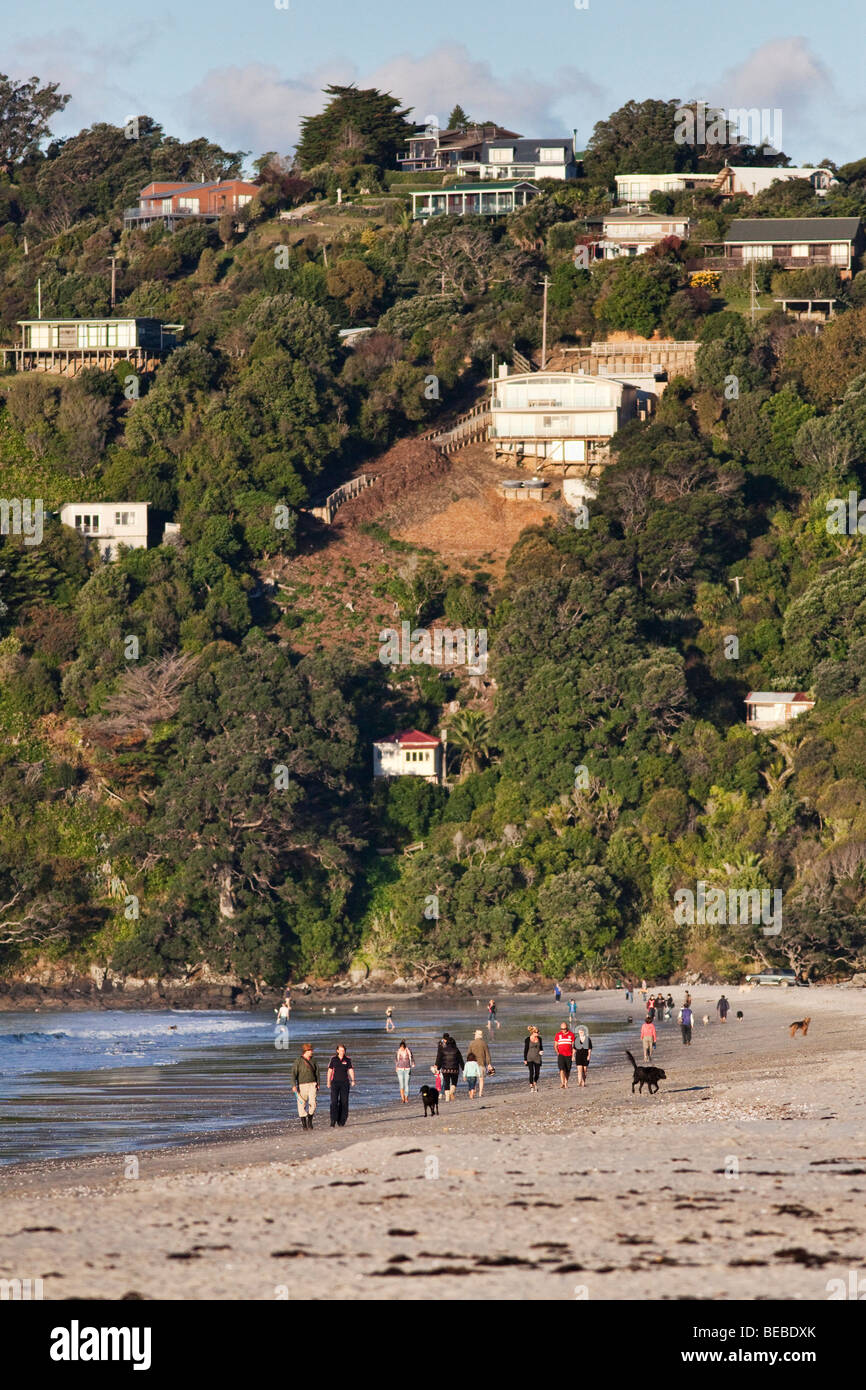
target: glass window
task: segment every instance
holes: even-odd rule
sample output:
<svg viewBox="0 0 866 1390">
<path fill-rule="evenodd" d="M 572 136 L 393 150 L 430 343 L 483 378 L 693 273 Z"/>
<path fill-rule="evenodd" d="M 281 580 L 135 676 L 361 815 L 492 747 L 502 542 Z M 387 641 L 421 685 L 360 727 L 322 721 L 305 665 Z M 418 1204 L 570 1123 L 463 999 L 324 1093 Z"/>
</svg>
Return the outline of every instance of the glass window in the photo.
<svg viewBox="0 0 866 1390">
<path fill-rule="evenodd" d="M 564 162 L 564 151 L 558 147 L 542 147 L 539 152 L 539 163 L 560 163 Z"/>
<path fill-rule="evenodd" d="M 512 146 L 511 148 L 494 148 L 489 151 L 489 163 L 505 164 L 510 163 L 514 158 L 514 150 Z"/>
</svg>

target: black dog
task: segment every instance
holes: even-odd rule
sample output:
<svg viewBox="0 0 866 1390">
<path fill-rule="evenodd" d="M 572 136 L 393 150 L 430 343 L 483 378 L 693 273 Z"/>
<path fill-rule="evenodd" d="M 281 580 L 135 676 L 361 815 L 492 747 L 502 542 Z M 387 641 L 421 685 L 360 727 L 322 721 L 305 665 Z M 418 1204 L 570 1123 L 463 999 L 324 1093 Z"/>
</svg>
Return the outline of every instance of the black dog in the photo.
<svg viewBox="0 0 866 1390">
<path fill-rule="evenodd" d="M 431 1114 L 438 1115 L 439 1093 L 436 1088 L 425 1084 L 419 1088 L 424 1107 L 424 1116 L 426 1119 L 429 1110 Z"/>
<path fill-rule="evenodd" d="M 639 1065 L 634 1058 L 630 1051 L 626 1050 L 626 1054 L 629 1058 L 634 1068 L 634 1073 L 632 1085 L 632 1093 L 636 1085 L 639 1085 L 639 1094 L 642 1093 L 643 1084 L 647 1084 L 649 1093 L 657 1092 L 659 1088 L 658 1082 L 662 1079 L 666 1079 L 666 1074 L 663 1069 L 652 1066 Z"/>
</svg>

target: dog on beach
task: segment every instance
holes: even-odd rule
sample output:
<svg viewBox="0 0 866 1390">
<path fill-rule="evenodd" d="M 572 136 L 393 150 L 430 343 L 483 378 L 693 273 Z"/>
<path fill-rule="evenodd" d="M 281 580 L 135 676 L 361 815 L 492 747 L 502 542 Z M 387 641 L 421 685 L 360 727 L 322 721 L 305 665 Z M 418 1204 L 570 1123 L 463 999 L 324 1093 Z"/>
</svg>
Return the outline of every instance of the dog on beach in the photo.
<svg viewBox="0 0 866 1390">
<path fill-rule="evenodd" d="M 708 1015 L 704 1015 L 702 1019 L 702 1021 L 704 1025 L 708 1025 L 710 1020 Z"/>
<path fill-rule="evenodd" d="M 803 1036 L 807 1035 L 811 1017 L 806 1017 L 805 1019 L 795 1022 L 790 1025 L 790 1036 L 793 1038 L 798 1032 L 802 1032 Z"/>
<path fill-rule="evenodd" d="M 737 1011 L 736 1015 L 737 1021 L 742 1021 L 744 1017 L 743 1011 Z"/>
<path fill-rule="evenodd" d="M 429 1110 L 431 1114 L 438 1115 L 439 1093 L 436 1088 L 425 1084 L 419 1088 L 424 1107 L 424 1116 L 426 1119 Z"/>
<path fill-rule="evenodd" d="M 626 1054 L 631 1062 L 634 1070 L 632 1085 L 632 1094 L 636 1085 L 639 1085 L 639 1094 L 641 1094 L 643 1085 L 647 1083 L 649 1094 L 657 1092 L 659 1088 L 659 1081 L 666 1078 L 666 1073 L 663 1069 L 653 1066 L 639 1065 L 629 1050 L 626 1048 Z"/>
</svg>

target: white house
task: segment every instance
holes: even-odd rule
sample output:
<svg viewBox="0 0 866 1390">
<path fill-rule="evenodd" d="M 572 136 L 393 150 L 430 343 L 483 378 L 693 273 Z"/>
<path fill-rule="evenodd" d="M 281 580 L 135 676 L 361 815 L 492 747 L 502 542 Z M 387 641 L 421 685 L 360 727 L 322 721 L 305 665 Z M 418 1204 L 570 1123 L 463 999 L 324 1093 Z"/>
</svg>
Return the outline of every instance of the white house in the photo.
<svg viewBox="0 0 866 1390">
<path fill-rule="evenodd" d="M 785 168 L 738 166 L 727 166 L 714 177 L 718 179 L 718 191 L 724 195 L 744 194 L 753 196 L 770 188 L 775 182 L 784 182 L 796 179 L 808 179 L 817 196 L 824 197 L 830 188 L 839 185 L 829 169 L 816 167 L 793 167 Z"/>
<path fill-rule="evenodd" d="M 648 209 L 651 193 L 677 194 L 688 191 L 713 191 L 713 186 L 718 182 L 719 175 L 712 173 L 674 173 L 672 174 L 624 174 L 615 176 L 616 194 L 616 204 Z"/>
<path fill-rule="evenodd" d="M 101 556 L 105 559 L 116 559 L 120 545 L 132 548 L 147 548 L 148 536 L 148 503 L 112 502 L 69 502 L 60 507 L 60 519 L 62 524 L 72 527 L 97 545 Z"/>
<path fill-rule="evenodd" d="M 572 138 L 517 138 L 484 141 L 477 155 L 460 161 L 457 167 L 459 175 L 483 179 L 531 179 L 551 178 L 562 180 L 575 178 L 578 173 Z"/>
<path fill-rule="evenodd" d="M 638 387 L 613 377 L 564 372 L 540 372 L 506 375 L 508 367 L 500 367 L 500 375 L 494 384 L 489 435 L 497 453 L 544 458 L 561 463 L 589 464 L 606 456 L 608 443 L 613 434 L 636 413 L 638 406 Z"/>
<path fill-rule="evenodd" d="M 443 766 L 443 742 L 438 738 L 413 729 L 373 744 L 373 765 L 374 777 L 383 778 L 407 775 L 421 777 L 428 782 L 441 783 Z"/>
<path fill-rule="evenodd" d="M 644 253 L 667 237 L 676 237 L 683 241 L 688 240 L 690 225 L 688 217 L 674 214 L 632 213 L 620 210 L 610 212 L 604 216 L 602 226 L 602 239 L 597 243 L 602 259 L 612 259 L 623 255 L 633 257 Z"/>
<path fill-rule="evenodd" d="M 816 703 L 807 694 L 800 692 L 750 692 L 746 698 L 746 725 L 756 733 L 783 727 L 793 719 L 812 709 Z"/>
</svg>

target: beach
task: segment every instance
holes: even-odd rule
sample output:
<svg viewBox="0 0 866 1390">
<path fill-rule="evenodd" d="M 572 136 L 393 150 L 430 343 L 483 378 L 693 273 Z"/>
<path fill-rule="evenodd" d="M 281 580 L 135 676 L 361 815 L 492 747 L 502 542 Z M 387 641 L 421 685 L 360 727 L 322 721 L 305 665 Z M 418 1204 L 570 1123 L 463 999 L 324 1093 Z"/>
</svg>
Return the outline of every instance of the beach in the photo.
<svg viewBox="0 0 866 1390">
<path fill-rule="evenodd" d="M 549 1024 L 539 1093 L 496 1076 L 473 1103 L 461 1082 L 458 1099 L 425 1120 L 416 1088 L 430 1077 L 419 1058 L 409 1106 L 391 1105 L 351 1113 L 345 1130 L 330 1130 L 324 1089 L 313 1134 L 303 1133 L 288 1093 L 285 1121 L 170 1149 L 13 1165 L 0 1172 L 0 1278 L 42 1279 L 44 1298 L 280 1300 L 346 1298 L 367 1300 L 828 1299 L 866 1279 L 866 1105 L 862 1083 L 866 991 L 849 988 L 726 990 L 732 1008 L 725 1026 L 716 1020 L 717 987 L 693 986 L 694 1042 L 684 1048 L 676 1021 L 661 1025 L 655 1063 L 668 1072 L 657 1095 L 631 1093 L 631 1066 L 618 1048 L 590 1070 L 587 1089 L 559 1090 Z M 581 994 L 581 1017 L 634 1022 L 623 1043 L 640 1059 L 641 999 L 626 1004 L 621 990 Z M 530 1000 L 500 995 L 500 1016 L 513 1007 L 526 1015 Z M 808 1036 L 789 1037 L 788 1024 L 811 1015 Z M 549 997 L 543 1014 L 556 1018 Z M 439 1008 L 447 1027 L 447 1000 Z"/>
</svg>

